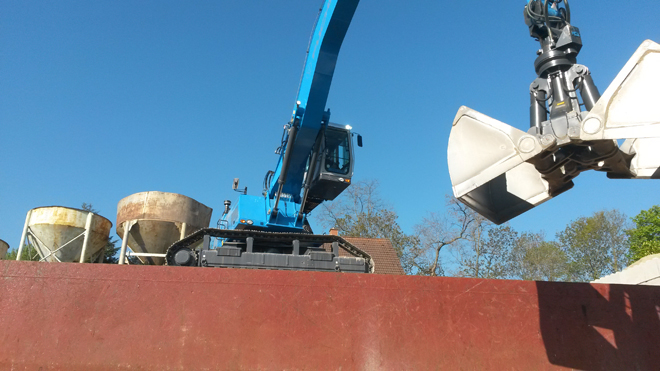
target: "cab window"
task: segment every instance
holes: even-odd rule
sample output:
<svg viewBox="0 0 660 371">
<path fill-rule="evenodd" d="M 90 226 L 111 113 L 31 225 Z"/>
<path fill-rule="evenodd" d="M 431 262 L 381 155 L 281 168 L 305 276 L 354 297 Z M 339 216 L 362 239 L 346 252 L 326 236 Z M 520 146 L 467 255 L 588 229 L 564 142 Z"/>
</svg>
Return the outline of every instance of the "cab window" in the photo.
<svg viewBox="0 0 660 371">
<path fill-rule="evenodd" d="M 341 174 L 348 174 L 350 167 L 349 137 L 349 133 L 345 131 L 327 129 L 325 137 L 325 170 L 331 172 Z"/>
</svg>

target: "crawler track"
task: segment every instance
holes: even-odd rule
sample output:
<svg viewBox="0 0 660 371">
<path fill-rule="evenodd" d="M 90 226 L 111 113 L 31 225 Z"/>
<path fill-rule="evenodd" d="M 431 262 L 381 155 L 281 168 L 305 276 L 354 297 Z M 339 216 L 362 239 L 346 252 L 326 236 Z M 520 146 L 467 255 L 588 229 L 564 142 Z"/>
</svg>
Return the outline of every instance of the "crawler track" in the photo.
<svg viewBox="0 0 660 371">
<path fill-rule="evenodd" d="M 176 242 L 169 247 L 166 254 L 166 265 L 174 265 L 174 257 L 177 252 L 183 249 L 187 248 L 204 239 L 205 236 L 220 238 L 226 238 L 241 241 L 245 241 L 248 237 L 252 237 L 256 245 L 267 245 L 271 244 L 276 245 L 287 244 L 292 245 L 293 241 L 297 240 L 302 244 L 323 244 L 337 242 L 340 247 L 354 256 L 364 258 L 367 264 L 369 273 L 374 273 L 374 263 L 372 258 L 369 254 L 353 245 L 341 237 L 333 235 L 318 235 L 303 233 L 277 232 L 269 232 L 245 230 L 231 230 L 211 228 L 207 228 L 199 230 Z"/>
</svg>

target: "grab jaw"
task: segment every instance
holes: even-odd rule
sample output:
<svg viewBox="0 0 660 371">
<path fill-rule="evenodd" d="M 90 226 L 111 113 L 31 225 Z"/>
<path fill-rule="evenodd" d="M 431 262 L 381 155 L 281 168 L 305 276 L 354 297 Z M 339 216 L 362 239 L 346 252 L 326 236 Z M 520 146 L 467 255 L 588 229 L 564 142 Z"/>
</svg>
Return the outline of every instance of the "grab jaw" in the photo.
<svg viewBox="0 0 660 371">
<path fill-rule="evenodd" d="M 630 179 L 660 179 L 660 105 L 658 101 L 660 82 L 660 45 L 647 39 L 640 46 L 602 95 L 589 105 L 582 90 L 584 103 L 590 110 L 580 112 L 576 94 L 577 86 L 572 90 L 568 89 L 566 101 L 573 109 L 553 115 L 553 107 L 541 113 L 551 116 L 546 120 L 534 120 L 534 115 L 538 113 L 538 98 L 548 91 L 552 94 L 552 84 L 559 86 L 553 79 L 561 77 L 560 83 L 567 84 L 586 81 L 574 72 L 586 67 L 574 64 L 562 71 L 542 71 L 530 88 L 532 95 L 532 126 L 527 133 L 464 106 L 459 109 L 453 123 L 448 146 L 448 165 L 455 197 L 496 224 L 501 224 L 574 187 L 572 179 L 584 171 L 593 170 L 605 172 L 609 178 Z M 626 139 L 619 148 L 617 141 L 621 139 Z M 548 103 L 557 104 L 557 97 Z"/>
</svg>

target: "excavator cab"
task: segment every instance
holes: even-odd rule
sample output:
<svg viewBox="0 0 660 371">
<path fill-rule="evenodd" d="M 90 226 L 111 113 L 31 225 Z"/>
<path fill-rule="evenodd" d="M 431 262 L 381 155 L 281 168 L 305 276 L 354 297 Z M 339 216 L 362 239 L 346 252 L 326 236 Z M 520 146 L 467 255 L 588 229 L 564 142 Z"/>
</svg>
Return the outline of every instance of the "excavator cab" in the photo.
<svg viewBox="0 0 660 371">
<path fill-rule="evenodd" d="M 322 137 L 320 140 L 321 146 L 315 159 L 311 156 L 310 163 L 315 160 L 316 162 L 313 167 L 308 165 L 308 172 L 306 176 L 311 176 L 311 181 L 303 213 L 307 213 L 324 201 L 334 199 L 350 185 L 353 173 L 353 149 L 352 134 L 349 127 L 344 127 L 332 123 L 321 133 Z"/>
</svg>

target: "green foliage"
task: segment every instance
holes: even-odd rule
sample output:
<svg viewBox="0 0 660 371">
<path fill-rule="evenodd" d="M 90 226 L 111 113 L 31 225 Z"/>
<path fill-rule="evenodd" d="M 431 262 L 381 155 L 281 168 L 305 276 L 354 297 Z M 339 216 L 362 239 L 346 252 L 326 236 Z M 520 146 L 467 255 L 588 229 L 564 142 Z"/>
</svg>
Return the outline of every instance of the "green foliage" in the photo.
<svg viewBox="0 0 660 371">
<path fill-rule="evenodd" d="M 519 235 L 509 225 L 496 226 L 489 222 L 483 221 L 478 226 L 469 236 L 466 243 L 460 251 L 458 261 L 460 268 L 459 276 L 495 279 L 500 279 L 509 278 L 510 274 L 510 253 L 515 245 Z"/>
<path fill-rule="evenodd" d="M 591 281 L 623 269 L 628 263 L 627 253 L 628 247 L 626 233 L 627 216 L 616 210 L 595 212 L 591 217 L 582 217 L 569 224 L 566 229 L 557 235 L 561 248 L 565 253 L 568 259 L 569 265 L 568 275 L 571 280 L 580 281 Z"/>
<path fill-rule="evenodd" d="M 26 261 L 39 261 L 40 257 L 36 249 L 30 244 L 26 244 L 23 248 L 21 255 L 21 260 Z M 8 251 L 5 257 L 5 260 L 16 260 L 18 253 L 18 249 L 13 249 Z"/>
<path fill-rule="evenodd" d="M 117 264 L 119 260 L 118 252 L 121 248 L 115 245 L 119 241 L 110 237 L 109 237 L 106 245 L 104 249 L 104 256 L 103 263 L 110 264 Z"/>
<path fill-rule="evenodd" d="M 382 201 L 378 192 L 378 181 L 371 180 L 354 183 L 336 200 L 330 204 L 324 203 L 321 219 L 326 226 L 337 228 L 340 235 L 345 236 L 373 238 L 385 238 L 390 239 L 399 257 L 403 256 L 403 251 L 415 241 L 415 237 L 407 235 L 403 232 L 397 221 L 399 216 L 393 209 Z"/>
<path fill-rule="evenodd" d="M 511 276 L 510 265 L 510 256 L 511 252 L 517 243 L 518 237 L 518 233 L 506 224 L 489 229 L 487 235 L 487 239 L 481 256 L 482 260 L 481 277 L 486 278 L 508 278 Z"/>
<path fill-rule="evenodd" d="M 628 265 L 631 257 L 637 259 L 645 255 L 660 252 L 660 206 L 655 206 L 634 218 L 637 228 L 628 230 L 628 218 L 618 210 L 599 211 L 588 217 L 581 217 L 567 225 L 557 236 L 557 241 L 546 241 L 544 234 L 531 232 L 519 233 L 508 225 L 497 226 L 451 196 L 448 197 L 447 212 L 442 214 L 428 213 L 416 227 L 413 235 L 406 235 L 399 226 L 397 213 L 379 198 L 377 181 L 355 183 L 336 201 L 331 204 L 324 204 L 322 220 L 327 226 L 338 228 L 340 235 L 373 238 L 389 238 L 395 246 L 405 272 L 411 274 L 434 276 L 451 275 L 494 279 L 508 278 L 541 281 L 591 281 L 620 270 Z"/>
<path fill-rule="evenodd" d="M 120 248 L 116 246 L 117 240 L 109 237 L 103 251 L 104 251 L 103 263 L 110 264 L 118 264 L 119 258 L 117 254 Z M 100 212 L 95 209 L 91 203 L 90 204 L 83 202 L 80 209 L 96 214 Z"/>
<path fill-rule="evenodd" d="M 525 280 L 546 281 L 560 281 L 567 279 L 568 269 L 568 259 L 565 253 L 561 249 L 558 243 L 551 241 L 545 241 L 544 233 L 522 233 L 511 251 L 509 271 L 511 277 Z"/>
<path fill-rule="evenodd" d="M 636 228 L 625 231 L 629 239 L 629 251 L 628 256 L 631 261 L 636 261 L 647 255 L 660 253 L 660 206 L 656 205 L 647 210 L 643 210 L 636 216 L 632 218 Z"/>
<path fill-rule="evenodd" d="M 99 211 L 95 209 L 91 203 L 89 204 L 83 202 L 81 206 L 81 209 L 85 211 L 91 212 L 98 215 Z"/>
<path fill-rule="evenodd" d="M 360 211 L 355 214 L 347 214 L 336 219 L 335 227 L 339 229 L 339 235 L 372 238 L 388 238 L 394 241 L 400 241 L 407 238 L 401 229 L 397 222 L 398 216 L 393 210 L 381 208 L 370 210 Z M 401 247 L 401 244 L 396 245 Z"/>
</svg>

